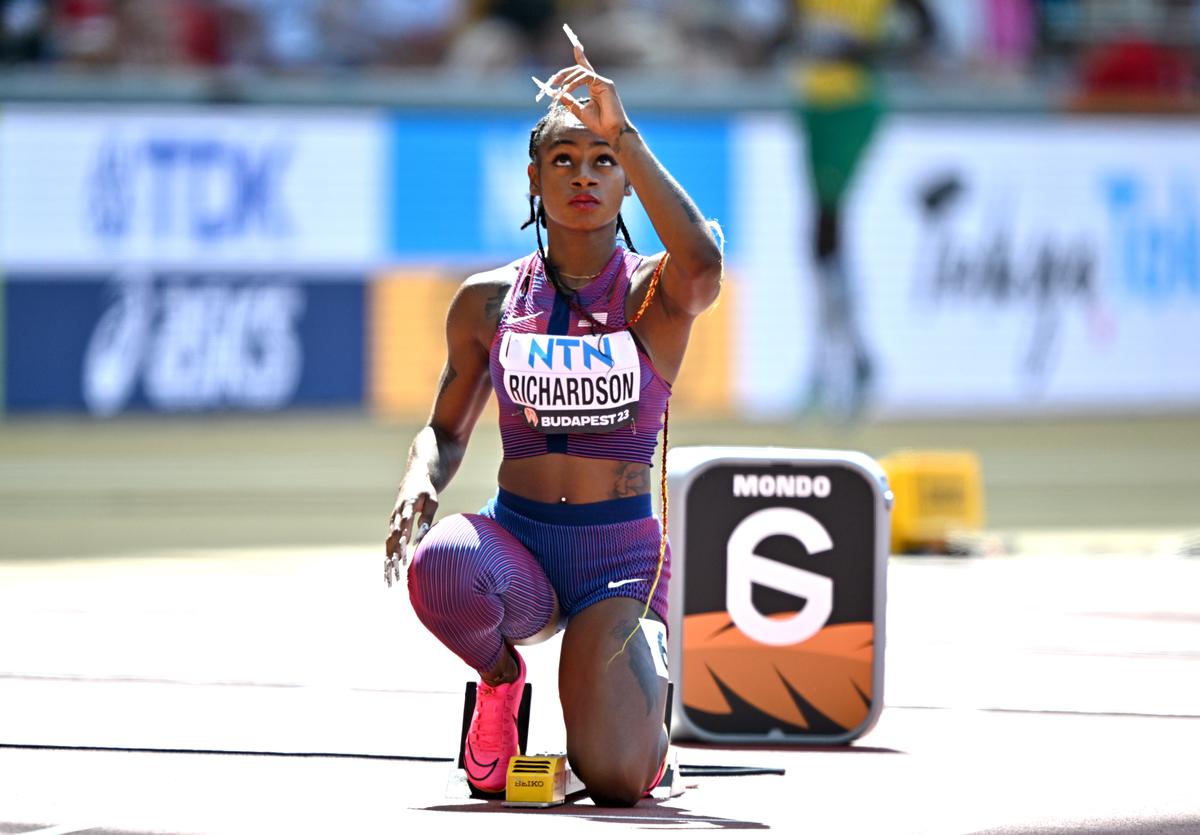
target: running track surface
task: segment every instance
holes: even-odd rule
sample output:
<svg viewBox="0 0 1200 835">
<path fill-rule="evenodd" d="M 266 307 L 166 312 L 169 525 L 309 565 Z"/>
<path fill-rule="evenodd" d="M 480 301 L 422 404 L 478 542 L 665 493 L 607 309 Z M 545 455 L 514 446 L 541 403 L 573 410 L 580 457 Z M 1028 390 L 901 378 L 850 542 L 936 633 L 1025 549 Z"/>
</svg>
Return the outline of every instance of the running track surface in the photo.
<svg viewBox="0 0 1200 835">
<path fill-rule="evenodd" d="M 785 776 L 696 777 L 681 797 L 624 810 L 597 809 L 587 799 L 550 812 L 517 812 L 446 795 L 467 671 L 419 628 L 401 588 L 386 589 L 375 549 L 299 549 L 177 552 L 158 556 L 0 563 L 0 743 L 0 789 L 0 833 L 414 832 L 478 826 L 489 832 L 559 832 L 617 824 L 649 829 L 774 829 L 820 833 L 1199 833 L 1195 762 L 1200 734 L 1200 559 L 1168 552 L 1070 554 L 1071 540 L 1059 539 L 1060 552 L 963 558 L 897 558 L 890 564 L 885 709 L 877 727 L 849 748 L 818 749 L 680 747 L 681 763 L 783 767 Z M 563 746 L 556 698 L 557 639 L 527 653 L 534 690 L 531 747 L 551 751 Z"/>
<path fill-rule="evenodd" d="M 585 800 L 548 813 L 514 812 L 447 796 L 448 760 L 455 755 L 465 670 L 416 624 L 402 589 L 385 589 L 378 544 L 412 426 L 326 415 L 260 419 L 7 422 L 0 430 L 0 808 L 0 832 L 327 833 L 455 831 L 476 825 L 485 832 L 556 832 L 617 826 L 664 830 L 769 828 L 810 833 L 1200 833 L 1200 802 L 1195 763 L 1200 744 L 1200 557 L 1200 416 L 1119 420 L 867 425 L 855 428 L 672 421 L 672 443 L 847 448 L 880 455 L 901 446 L 975 449 L 983 464 L 990 532 L 980 543 L 990 555 L 971 559 L 903 558 L 890 562 L 884 713 L 877 727 L 848 749 L 680 748 L 682 763 L 783 767 L 785 776 L 695 778 L 681 797 L 623 811 L 599 810 Z M 486 414 L 455 483 L 442 499 L 445 512 L 479 507 L 493 488 L 498 444 Z M 534 689 L 532 747 L 560 750 L 555 641 L 527 653 Z"/>
</svg>

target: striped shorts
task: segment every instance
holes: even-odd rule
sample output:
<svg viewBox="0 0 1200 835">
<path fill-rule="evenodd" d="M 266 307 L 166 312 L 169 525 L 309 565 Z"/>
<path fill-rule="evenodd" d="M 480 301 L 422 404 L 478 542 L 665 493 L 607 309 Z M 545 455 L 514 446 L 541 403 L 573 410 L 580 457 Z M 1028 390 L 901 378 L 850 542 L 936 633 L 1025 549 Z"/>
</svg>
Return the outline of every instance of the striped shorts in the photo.
<svg viewBox="0 0 1200 835">
<path fill-rule="evenodd" d="M 482 517 L 494 520 L 541 565 L 557 595 L 563 617 L 568 618 L 599 601 L 613 597 L 628 597 L 645 601 L 653 585 L 657 569 L 662 529 L 659 519 L 653 515 L 650 494 L 583 504 L 556 504 L 533 501 L 502 490 L 479 512 Z M 661 576 L 649 607 L 667 624 L 670 548 L 667 544 Z"/>
</svg>

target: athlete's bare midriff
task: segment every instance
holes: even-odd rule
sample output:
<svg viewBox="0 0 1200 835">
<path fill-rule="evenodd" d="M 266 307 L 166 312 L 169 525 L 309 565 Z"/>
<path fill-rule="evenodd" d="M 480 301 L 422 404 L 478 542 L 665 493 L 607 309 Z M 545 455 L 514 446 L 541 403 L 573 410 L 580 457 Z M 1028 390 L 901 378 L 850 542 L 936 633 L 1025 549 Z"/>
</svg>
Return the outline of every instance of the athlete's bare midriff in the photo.
<svg viewBox="0 0 1200 835">
<path fill-rule="evenodd" d="M 649 493 L 651 485 L 650 466 L 641 463 L 576 457 L 558 453 L 551 453 L 528 458 L 502 460 L 497 481 L 502 489 L 532 500 L 547 503 L 581 504 L 627 497 Z"/>
</svg>

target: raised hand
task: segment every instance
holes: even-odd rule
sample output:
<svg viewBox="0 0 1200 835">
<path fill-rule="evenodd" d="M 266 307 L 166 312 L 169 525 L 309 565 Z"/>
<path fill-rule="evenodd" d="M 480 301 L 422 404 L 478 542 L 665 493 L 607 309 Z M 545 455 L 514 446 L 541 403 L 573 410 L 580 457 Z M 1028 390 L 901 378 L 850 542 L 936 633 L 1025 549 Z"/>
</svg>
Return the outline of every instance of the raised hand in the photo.
<svg viewBox="0 0 1200 835">
<path fill-rule="evenodd" d="M 585 54 L 583 45 L 565 24 L 564 28 L 572 42 L 576 65 L 561 69 L 550 77 L 542 88 L 564 104 L 580 121 L 586 128 L 609 142 L 619 154 L 622 135 L 635 131 L 629 121 L 612 80 L 597 73 Z M 582 103 L 572 93 L 581 87 L 588 87 L 590 100 Z"/>
</svg>

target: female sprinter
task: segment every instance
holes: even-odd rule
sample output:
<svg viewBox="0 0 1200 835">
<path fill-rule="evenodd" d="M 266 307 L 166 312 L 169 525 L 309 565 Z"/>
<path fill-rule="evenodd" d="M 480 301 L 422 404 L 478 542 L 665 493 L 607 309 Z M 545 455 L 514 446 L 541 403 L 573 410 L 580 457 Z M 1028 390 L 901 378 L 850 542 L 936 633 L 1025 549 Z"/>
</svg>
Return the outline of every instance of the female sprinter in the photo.
<svg viewBox="0 0 1200 835">
<path fill-rule="evenodd" d="M 694 203 L 658 162 L 627 116 L 612 81 L 597 74 L 577 44 L 574 65 L 549 78 L 556 102 L 531 132 L 528 169 L 531 211 L 539 251 L 515 263 L 467 278 L 450 304 L 446 326 L 448 355 L 429 421 L 412 443 L 392 516 L 385 568 L 389 582 L 419 539 L 407 576 L 412 604 L 424 626 L 482 676 L 464 755 L 468 779 L 481 791 L 503 792 L 509 759 L 518 753 L 516 719 L 526 667 L 513 645 L 534 644 L 563 629 L 559 686 L 571 765 L 598 805 L 633 805 L 660 777 L 668 744 L 663 723 L 666 696 L 665 631 L 669 551 L 651 507 L 651 463 L 672 383 L 681 365 L 693 320 L 717 299 L 722 271 L 722 251 Z M 498 400 L 504 457 L 499 469 L 497 496 L 478 514 L 453 514 L 430 528 L 441 492 L 461 462 L 470 434 L 493 388 Z M 615 244 L 618 228 L 632 248 L 618 210 L 634 189 L 667 250 L 646 258 Z M 591 99 L 571 95 L 586 85 Z"/>
</svg>

